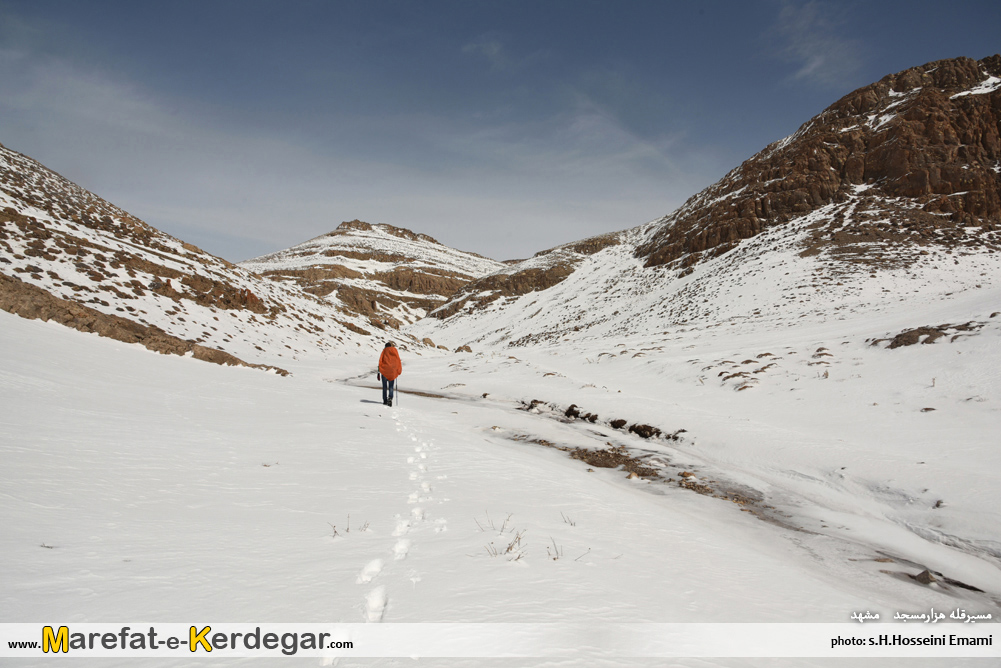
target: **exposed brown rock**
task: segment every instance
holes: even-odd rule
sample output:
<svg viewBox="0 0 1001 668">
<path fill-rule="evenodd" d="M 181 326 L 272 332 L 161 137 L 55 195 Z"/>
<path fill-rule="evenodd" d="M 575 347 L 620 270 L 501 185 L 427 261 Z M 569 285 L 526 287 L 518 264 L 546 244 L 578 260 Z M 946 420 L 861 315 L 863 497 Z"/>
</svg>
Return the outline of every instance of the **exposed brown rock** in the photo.
<svg viewBox="0 0 1001 668">
<path fill-rule="evenodd" d="M 560 283 L 573 273 L 576 267 L 585 257 L 622 242 L 621 233 L 610 233 L 593 237 L 536 253 L 534 257 L 544 257 L 548 262 L 541 266 L 532 266 L 510 273 L 496 273 L 467 283 L 442 307 L 429 314 L 443 321 L 471 305 L 480 308 L 502 297 L 517 296 L 546 289 Z M 516 265 L 523 261 L 509 260 L 503 264 Z"/>
<path fill-rule="evenodd" d="M 610 246 L 621 244 L 620 234 L 612 233 L 589 238 L 564 246 L 566 250 L 584 255 L 591 255 L 600 251 Z"/>
<path fill-rule="evenodd" d="M 193 274 L 185 274 L 173 267 L 178 261 L 178 249 L 164 245 L 171 240 L 179 244 L 193 262 L 202 263 L 208 257 L 223 267 L 233 267 L 230 263 L 210 255 L 190 244 L 182 243 L 148 226 L 140 220 L 77 186 L 62 179 L 29 158 L 16 154 L 22 170 L 12 169 L 0 160 L 0 184 L 28 184 L 32 186 L 15 192 L 1 185 L 1 189 L 11 197 L 58 216 L 67 214 L 78 225 L 111 234 L 163 263 L 153 261 L 138 254 L 110 248 L 62 230 L 54 231 L 35 218 L 21 214 L 9 207 L 0 211 L 0 243 L 4 243 L 11 232 L 4 231 L 2 223 L 12 222 L 17 228 L 17 233 L 27 244 L 26 254 L 52 262 L 65 258 L 72 258 L 78 269 L 86 270 L 91 280 L 100 282 L 117 276 L 117 270 L 123 269 L 132 277 L 140 273 L 150 274 L 164 280 L 153 285 L 143 285 L 134 280 L 133 294 L 108 287 L 124 299 L 130 299 L 148 289 L 173 299 L 188 299 L 201 305 L 229 309 L 244 309 L 261 314 L 285 308 L 278 304 L 267 305 L 256 295 L 244 288 L 239 288 L 222 279 L 214 280 Z"/>
<path fill-rule="evenodd" d="M 336 294 L 339 300 L 350 310 L 358 314 L 371 317 L 379 313 L 382 318 L 386 317 L 384 311 L 392 310 L 402 303 L 406 303 L 413 308 L 431 309 L 438 304 L 440 300 L 418 298 L 412 299 L 400 299 L 375 289 L 366 289 L 348 285 L 343 285 L 336 288 Z M 394 320 L 396 329 L 401 324 Z"/>
<path fill-rule="evenodd" d="M 466 284 L 462 289 L 461 294 L 451 300 L 443 307 L 431 313 L 435 318 L 446 319 L 465 308 L 468 303 L 474 302 L 480 307 L 504 296 L 515 296 L 545 289 L 557 284 L 573 273 L 573 266 L 569 264 L 557 264 L 547 268 L 531 268 L 512 274 L 493 274 Z M 490 292 L 486 297 L 483 292 Z"/>
<path fill-rule="evenodd" d="M 623 449 L 592 450 L 581 448 L 575 448 L 569 451 L 570 457 L 587 463 L 593 466 L 604 468 L 621 468 L 640 477 L 651 478 L 656 478 L 660 475 L 655 469 L 642 465 L 639 460 L 629 455 Z"/>
<path fill-rule="evenodd" d="M 741 240 L 832 203 L 847 202 L 859 186 L 868 186 L 863 198 L 880 198 L 874 219 L 885 220 L 881 225 L 848 228 L 833 238 L 825 228 L 816 231 L 816 244 L 843 245 L 855 242 L 906 240 L 920 243 L 955 244 L 972 234 L 965 227 L 975 226 L 989 232 L 1001 225 L 1001 176 L 996 169 L 1001 158 L 1001 89 L 985 94 L 955 96 L 992 76 L 1001 76 L 1001 55 L 975 61 L 967 58 L 939 61 L 900 72 L 847 95 L 799 129 L 793 137 L 771 145 L 728 174 L 723 180 L 687 201 L 636 254 L 650 266 L 669 265 L 683 272 L 702 259 L 725 252 Z M 889 205 L 885 198 L 908 197 L 912 204 Z M 944 229 L 954 233 L 953 238 L 934 233 Z M 997 245 L 997 237 L 977 241 Z"/>
<path fill-rule="evenodd" d="M 450 296 L 461 287 L 469 282 L 469 277 L 422 267 L 420 271 L 402 268 L 391 272 L 385 272 L 373 274 L 373 278 L 380 281 L 392 289 L 425 295 Z"/>
<path fill-rule="evenodd" d="M 372 333 L 348 321 L 338 321 L 338 324 L 353 332 L 363 335 L 368 336 Z"/>
<path fill-rule="evenodd" d="M 646 424 L 632 424 L 628 430 L 630 433 L 634 433 L 643 438 L 646 439 L 652 438 L 658 436 L 662 433 L 660 429 Z"/>
<path fill-rule="evenodd" d="M 395 236 L 415 241 L 425 241 L 431 243 L 441 245 L 438 241 L 428 235 L 424 234 L 416 233 L 408 229 L 396 227 L 386 224 L 380 224 L 380 228 Z M 374 227 L 370 224 L 357 219 L 350 221 L 346 221 L 340 224 L 337 229 L 325 236 L 335 236 L 339 234 L 348 234 L 354 230 L 370 230 Z"/>
<path fill-rule="evenodd" d="M 972 321 L 961 324 L 944 324 L 937 326 L 926 326 L 903 331 L 889 339 L 880 338 L 872 340 L 870 344 L 874 346 L 884 342 L 889 341 L 887 349 L 891 349 L 918 344 L 929 344 L 934 343 L 942 337 L 948 337 L 952 342 L 961 336 L 976 332 L 984 326 L 983 322 Z"/>
</svg>

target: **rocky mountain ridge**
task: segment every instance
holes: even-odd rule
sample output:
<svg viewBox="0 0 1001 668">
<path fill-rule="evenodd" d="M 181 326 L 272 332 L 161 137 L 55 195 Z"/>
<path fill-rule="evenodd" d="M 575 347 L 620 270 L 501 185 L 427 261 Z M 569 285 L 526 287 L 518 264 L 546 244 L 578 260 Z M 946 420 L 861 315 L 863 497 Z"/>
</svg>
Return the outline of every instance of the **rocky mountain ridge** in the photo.
<svg viewBox="0 0 1001 668">
<path fill-rule="evenodd" d="M 768 227 L 781 224 L 835 202 L 840 213 L 855 201 L 865 207 L 879 198 L 877 214 L 890 220 L 876 229 L 844 228 L 836 212 L 829 227 L 814 234 L 818 243 L 844 244 L 868 238 L 914 237 L 921 242 L 997 244 L 1001 213 L 1001 56 L 997 55 L 979 61 L 963 58 L 934 62 L 885 77 L 878 82 L 850 93 L 802 126 L 794 135 L 774 143 L 726 175 L 722 180 L 687 201 L 679 210 L 664 219 L 635 253 L 648 266 L 667 265 L 687 270 L 705 254 L 719 255 Z M 967 228 L 977 228 L 978 242 L 968 238 Z"/>
<path fill-rule="evenodd" d="M 843 309 L 883 308 L 915 289 L 941 290 L 943 294 L 979 288 L 996 276 L 1001 240 L 1001 55 L 977 61 L 963 58 L 933 63 L 894 74 L 844 97 L 787 138 L 770 145 L 666 217 L 635 228 L 557 247 L 465 286 L 442 307 L 411 331 L 443 338 L 449 344 L 558 342 L 568 337 L 622 335 L 746 321 L 777 321 L 795 303 L 799 315 L 831 316 Z"/>
</svg>

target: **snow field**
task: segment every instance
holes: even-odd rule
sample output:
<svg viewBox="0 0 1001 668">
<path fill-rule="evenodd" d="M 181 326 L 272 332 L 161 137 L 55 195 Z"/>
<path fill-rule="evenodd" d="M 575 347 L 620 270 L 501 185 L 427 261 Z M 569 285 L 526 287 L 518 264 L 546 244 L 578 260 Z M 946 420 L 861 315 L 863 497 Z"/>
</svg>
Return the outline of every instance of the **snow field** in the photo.
<svg viewBox="0 0 1001 668">
<path fill-rule="evenodd" d="M 860 597 L 841 594 L 803 568 L 791 574 L 782 549 L 761 544 L 748 551 L 744 534 L 757 528 L 699 518 L 699 505 L 666 509 L 657 498 L 607 472 L 590 473 L 558 452 L 487 439 L 476 431 L 493 410 L 458 408 L 455 416 L 442 401 L 407 395 L 405 408 L 386 409 L 355 388 L 276 376 L 155 354 L 137 347 L 3 314 L 4 455 L 6 484 L 2 503 L 9 527 L 2 537 L 6 568 L 2 613 L 5 620 L 224 619 L 234 621 L 539 621 L 582 618 L 620 620 L 716 619 L 747 614 L 748 590 L 778 582 L 795 583 L 778 600 L 810 617 L 818 600 L 844 611 L 862 604 Z M 503 552 L 515 531 L 526 532 L 521 558 L 487 552 L 491 542 Z M 561 552 L 555 561 L 544 550 L 551 541 Z"/>
<path fill-rule="evenodd" d="M 994 328 L 955 342 L 888 351 L 867 346 L 859 333 L 832 341 L 830 323 L 804 327 L 781 340 L 760 331 L 737 337 L 700 332 L 680 340 L 517 350 L 507 354 L 405 356 L 401 406 L 385 408 L 372 384 L 376 355 L 299 361 L 290 378 L 179 358 L 3 313 L 0 317 L 4 488 L 0 503 L 9 526 L 0 539 L 6 563 L 0 611 L 4 620 L 112 621 L 121 619 L 340 622 L 643 622 L 845 621 L 854 610 L 984 609 L 987 603 L 886 575 L 881 570 L 918 572 L 902 562 L 876 562 L 881 549 L 997 593 L 996 566 L 988 553 L 997 527 L 990 428 L 997 415 Z M 759 520 L 731 503 L 655 482 L 628 480 L 622 470 L 595 468 L 532 440 L 597 450 L 610 441 L 713 478 L 757 489 L 805 532 Z M 686 432 L 678 443 L 645 441 L 601 424 L 566 423 L 516 407 L 533 397 Z M 779 373 L 742 393 L 701 371 L 707 363 L 765 349 L 783 355 Z M 835 354 L 826 381 L 789 351 L 806 356 L 824 342 Z M 831 665 L 820 662 L 677 660 L 678 666 Z M 872 399 L 888 406 L 863 422 L 849 419 Z M 592 665 L 665 665 L 597 656 Z M 501 662 L 421 661 L 422 665 L 511 665 Z M 937 396 L 917 382 L 935 368 Z M 906 502 L 920 484 L 931 488 L 918 504 Z M 580 665 L 572 658 L 518 665 Z M 943 432 L 963 447 L 937 446 Z M 927 509 L 934 496 L 946 499 L 945 508 Z M 342 665 L 398 665 L 389 659 Z M 409 394 L 412 389 L 443 395 L 438 399 Z M 947 665 L 880 661 L 871 665 Z M 962 401 L 974 389 L 987 401 Z M 873 449 L 871 434 L 879 432 L 882 450 Z M 939 410 L 919 412 L 930 397 Z M 961 352 L 973 361 L 954 368 Z"/>
<path fill-rule="evenodd" d="M 780 511 L 777 518 L 809 533 L 796 538 L 838 577 L 865 582 L 875 589 L 899 589 L 882 570 L 915 575 L 926 566 L 990 592 L 984 603 L 996 608 L 1001 554 L 996 527 L 1001 525 L 993 492 L 1001 482 L 1001 461 L 996 438 L 1001 422 L 996 380 L 1001 376 L 1001 320 L 989 317 L 1001 302 L 997 290 L 971 291 L 928 307 L 919 321 L 929 323 L 977 321 L 987 323 L 975 335 L 891 350 L 867 342 L 917 325 L 912 311 L 895 310 L 876 316 L 816 322 L 770 331 L 763 328 L 695 329 L 656 337 L 633 336 L 619 341 L 587 341 L 460 356 L 443 370 L 433 360 L 421 360 L 419 375 L 429 380 L 423 389 L 513 403 L 540 400 L 553 403 L 557 417 L 571 403 L 601 416 L 605 433 L 614 433 L 606 423 L 614 417 L 657 426 L 667 433 L 686 428 L 680 443 L 666 443 L 675 475 L 683 468 L 759 497 Z M 743 368 L 748 379 L 719 379 Z M 637 453 L 656 447 L 631 445 Z M 936 597 L 927 590 L 910 594 Z"/>
</svg>

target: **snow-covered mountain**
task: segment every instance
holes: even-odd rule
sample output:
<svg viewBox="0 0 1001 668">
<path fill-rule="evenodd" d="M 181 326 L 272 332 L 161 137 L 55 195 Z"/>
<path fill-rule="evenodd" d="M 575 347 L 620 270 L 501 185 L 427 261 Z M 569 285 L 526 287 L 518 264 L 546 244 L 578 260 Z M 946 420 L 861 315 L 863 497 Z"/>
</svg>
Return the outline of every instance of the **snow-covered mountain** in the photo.
<svg viewBox="0 0 1001 668">
<path fill-rule="evenodd" d="M 308 292 L 320 296 L 333 296 L 333 300 L 365 318 L 377 329 L 394 328 L 414 322 L 442 304 L 464 284 L 502 268 L 503 264 L 476 254 L 461 251 L 445 246 L 429 236 L 386 224 L 372 224 L 354 220 L 340 224 L 334 231 L 284 250 L 239 263 L 243 267 L 272 279 L 298 284 Z"/>
<path fill-rule="evenodd" d="M 533 342 L 649 334 L 693 327 L 773 327 L 798 318 L 837 318 L 851 312 L 906 311 L 913 295 L 949 297 L 997 284 L 1001 260 L 1001 56 L 978 61 L 962 58 L 932 63 L 894 74 L 844 97 L 787 138 L 770 145 L 666 217 L 632 229 L 557 247 L 469 284 L 410 331 L 439 338 L 450 345 L 473 344 L 518 346 Z M 927 324 L 915 313 L 915 326 Z"/>
<path fill-rule="evenodd" d="M 603 631 L 566 652 L 490 664 L 553 666 L 664 665 L 607 645 L 609 623 L 848 622 L 863 611 L 879 614 L 879 633 L 901 633 L 893 615 L 956 610 L 996 622 L 1001 612 L 1001 448 L 1001 270 L 997 239 L 1001 76 L 997 58 L 940 62 L 892 76 L 846 97 L 788 139 L 772 145 L 663 220 L 552 249 L 511 267 L 454 251 L 405 230 L 353 222 L 307 244 L 237 267 L 159 232 L 21 155 L 0 148 L 0 308 L 26 317 L 0 313 L 0 457 L 2 468 L 0 620 L 323 622 L 593 624 Z M 403 345 L 402 402 L 386 408 L 372 382 L 376 327 L 411 321 L 459 281 L 489 271 L 405 331 L 476 351 L 459 356 Z M 161 350 L 217 359 L 221 351 L 291 370 L 290 378 L 198 363 L 71 331 L 39 317 Z M 744 667 L 762 662 L 728 658 L 724 649 L 677 665 Z M 967 665 L 943 649 L 941 656 L 914 653 L 925 665 Z M 430 659 L 420 665 L 483 666 L 484 659 Z M 883 668 L 892 657 L 852 657 L 852 665 Z M 951 618 L 935 627 L 937 633 L 964 633 Z M 995 645 L 967 655 L 996 661 Z M 374 299 L 370 313 L 351 300 Z"/>
<path fill-rule="evenodd" d="M 31 318 L 52 319 L 78 329 L 144 345 L 160 352 L 185 354 L 222 363 L 261 361 L 280 366 L 283 359 L 312 352 L 343 354 L 344 349 L 377 345 L 361 326 L 369 323 L 335 300 L 323 300 L 297 287 L 268 280 L 154 229 L 137 218 L 80 187 L 25 156 L 0 146 L 0 308 Z"/>
</svg>

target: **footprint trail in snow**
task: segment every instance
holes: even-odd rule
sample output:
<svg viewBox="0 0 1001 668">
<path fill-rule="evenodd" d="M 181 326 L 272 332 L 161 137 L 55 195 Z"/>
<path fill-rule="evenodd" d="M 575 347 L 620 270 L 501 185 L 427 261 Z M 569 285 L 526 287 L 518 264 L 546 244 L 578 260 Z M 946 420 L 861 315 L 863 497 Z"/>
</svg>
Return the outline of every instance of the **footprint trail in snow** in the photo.
<svg viewBox="0 0 1001 668">
<path fill-rule="evenodd" d="M 408 474 L 408 480 L 417 486 L 408 491 L 402 505 L 409 509 L 396 515 L 394 528 L 391 535 L 394 540 L 389 551 L 393 558 L 391 563 L 406 560 L 414 544 L 413 532 L 419 532 L 426 524 L 428 517 L 423 505 L 434 501 L 434 488 L 427 477 L 431 469 L 432 451 L 436 449 L 432 441 L 423 439 L 419 431 L 409 428 L 394 410 L 394 419 L 396 430 L 402 438 L 402 442 L 411 444 L 413 454 L 406 457 L 406 462 L 411 468 Z M 383 622 L 389 601 L 386 584 L 378 584 L 365 595 L 364 618 L 369 622 Z M 368 584 L 377 579 L 387 579 L 391 571 L 383 557 L 375 557 L 365 564 L 357 576 L 357 584 Z M 406 574 L 414 592 L 422 579 L 417 569 L 409 569 Z M 447 518 L 438 518 L 429 526 L 435 534 L 447 531 Z M 441 475 L 436 480 L 444 480 L 447 476 Z"/>
</svg>

